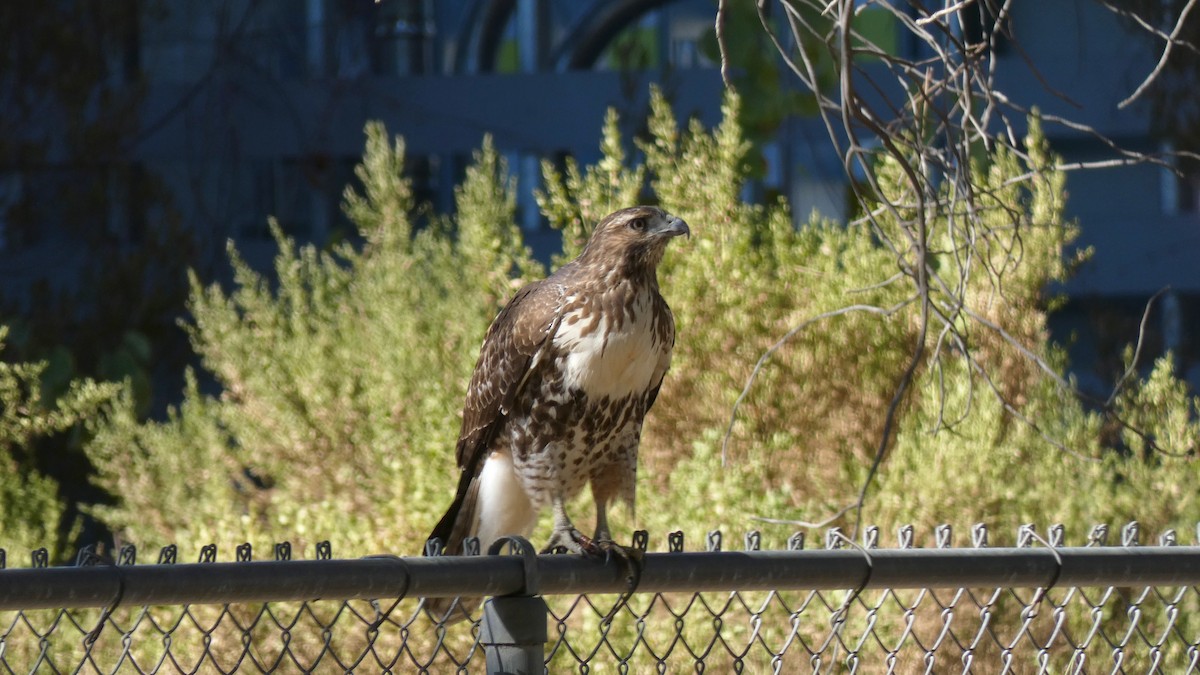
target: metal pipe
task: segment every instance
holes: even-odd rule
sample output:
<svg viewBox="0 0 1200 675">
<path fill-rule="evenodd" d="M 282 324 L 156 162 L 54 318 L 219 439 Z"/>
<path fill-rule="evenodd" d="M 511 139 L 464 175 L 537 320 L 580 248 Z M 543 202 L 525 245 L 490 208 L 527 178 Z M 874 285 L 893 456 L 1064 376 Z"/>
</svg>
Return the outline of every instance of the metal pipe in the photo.
<svg viewBox="0 0 1200 675">
<path fill-rule="evenodd" d="M 636 590 L 642 592 L 888 588 L 942 588 L 1162 586 L 1200 585 L 1200 546 L 1178 547 L 903 549 L 659 553 L 645 554 Z M 69 608 L 114 605 L 213 604 L 299 600 L 510 595 L 525 589 L 525 568 L 520 556 L 379 557 L 360 559 L 5 569 L 0 571 L 0 609 Z M 606 561 L 573 556 L 537 556 L 536 572 L 542 594 L 614 593 L 630 590 L 627 577 L 633 568 L 616 556 Z"/>
<path fill-rule="evenodd" d="M 644 592 L 674 592 L 813 589 L 894 588 L 1031 587 L 1048 586 L 1175 586 L 1200 584 L 1200 547 L 1079 548 L 901 549 L 721 552 L 648 554 L 637 590 Z M 626 590 L 624 565 L 563 556 L 541 556 L 539 562 L 543 594 L 618 592 Z"/>
<path fill-rule="evenodd" d="M 479 641 L 485 652 L 486 672 L 511 675 L 529 675 L 545 672 L 545 645 L 548 636 L 547 621 L 548 608 L 542 597 L 510 596 L 489 599 L 485 604 L 480 623 Z"/>
</svg>

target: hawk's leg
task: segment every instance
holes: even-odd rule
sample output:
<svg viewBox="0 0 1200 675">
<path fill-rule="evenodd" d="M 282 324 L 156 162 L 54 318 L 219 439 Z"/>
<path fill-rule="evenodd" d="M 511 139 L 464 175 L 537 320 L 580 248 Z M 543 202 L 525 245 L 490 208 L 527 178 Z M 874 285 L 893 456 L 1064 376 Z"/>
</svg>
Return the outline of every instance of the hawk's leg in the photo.
<svg viewBox="0 0 1200 675">
<path fill-rule="evenodd" d="M 575 527 L 566 513 L 562 497 L 556 495 L 552 501 L 552 509 L 554 522 L 553 531 L 547 544 L 541 553 L 549 553 L 560 547 L 572 553 L 588 555 L 599 555 L 601 550 L 592 539 L 585 536 Z"/>
<path fill-rule="evenodd" d="M 597 498 L 596 503 L 597 512 L 594 539 L 594 546 L 604 553 L 605 563 L 615 557 L 624 565 L 626 574 L 627 591 L 622 594 L 602 621 L 607 625 L 625 605 L 640 583 L 643 563 L 643 551 L 635 548 L 628 548 L 616 543 L 611 536 L 607 519 L 607 501 Z"/>
<path fill-rule="evenodd" d="M 632 551 L 616 543 L 611 536 L 607 516 L 608 501 L 596 496 L 596 526 L 593 539 L 594 545 L 605 553 L 606 561 L 615 555 L 626 561 L 630 560 L 630 555 Z"/>
<path fill-rule="evenodd" d="M 607 517 L 607 503 L 596 498 L 596 526 L 593 539 L 599 545 L 613 543 L 609 528 Z"/>
</svg>

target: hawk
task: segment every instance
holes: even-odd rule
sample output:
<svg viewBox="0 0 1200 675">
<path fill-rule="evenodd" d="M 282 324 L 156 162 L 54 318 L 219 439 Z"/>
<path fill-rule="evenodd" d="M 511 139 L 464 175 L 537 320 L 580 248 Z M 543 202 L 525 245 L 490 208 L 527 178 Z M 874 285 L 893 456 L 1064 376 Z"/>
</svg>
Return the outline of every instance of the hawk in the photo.
<svg viewBox="0 0 1200 675">
<path fill-rule="evenodd" d="M 691 234 L 686 222 L 653 206 L 636 206 L 614 212 L 600 221 L 580 256 L 547 278 L 524 286 L 499 313 L 488 330 L 467 391 L 456 455 L 461 475 L 454 501 L 431 534 L 443 543 L 447 554 L 461 553 L 464 538 L 476 535 L 483 550 L 502 535 L 529 535 L 546 506 L 553 513 L 553 530 L 545 550 L 561 546 L 572 552 L 593 554 L 612 541 L 607 518 L 609 504 L 618 500 L 634 507 L 637 453 L 643 421 L 655 400 L 670 363 L 675 336 L 673 315 L 659 291 L 656 271 L 671 238 Z M 596 505 L 596 525 L 592 539 L 582 534 L 569 518 L 564 504 L 589 484 Z"/>
</svg>

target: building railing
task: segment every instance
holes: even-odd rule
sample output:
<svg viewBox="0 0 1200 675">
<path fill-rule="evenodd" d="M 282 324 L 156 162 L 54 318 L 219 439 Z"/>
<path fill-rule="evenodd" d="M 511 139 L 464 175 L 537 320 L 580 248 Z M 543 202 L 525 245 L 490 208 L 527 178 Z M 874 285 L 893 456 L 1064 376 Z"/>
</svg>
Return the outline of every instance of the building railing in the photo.
<svg viewBox="0 0 1200 675">
<path fill-rule="evenodd" d="M 683 552 L 682 535 L 671 535 L 666 553 L 646 552 L 647 537 L 639 532 L 629 553 L 597 559 L 566 555 L 536 555 L 530 543 L 516 537 L 487 555 L 332 559 L 328 545 L 319 546 L 316 560 L 294 560 L 277 546 L 275 561 L 252 561 L 249 547 L 238 547 L 237 562 L 215 562 L 215 547 L 204 547 L 199 563 L 175 563 L 176 549 L 164 549 L 157 564 L 136 564 L 133 548 L 123 549 L 116 562 L 85 553 L 76 566 L 19 568 L 0 570 L 0 671 L 188 672 L 344 672 L 352 670 L 478 671 L 481 657 L 490 672 L 591 671 L 608 663 L 618 670 L 734 670 L 900 672 L 1191 672 L 1200 662 L 1200 546 L 1179 546 L 1170 531 L 1154 546 L 1138 546 L 1136 525 L 1123 529 L 1120 546 L 1105 546 L 1103 531 L 1093 530 L 1086 546 L 1064 546 L 1061 528 L 1040 536 L 1031 526 L 1020 529 L 1017 547 L 988 547 L 986 529 L 974 528 L 971 548 L 950 548 L 951 530 L 938 528 L 933 548 L 913 548 L 912 531 L 901 529 L 898 548 L 879 548 L 876 529 L 859 543 L 831 530 L 824 549 L 804 551 L 802 537 L 789 538 L 787 550 L 761 551 L 758 534 L 747 535 L 743 551 L 723 551 L 720 534 L 710 533 L 703 552 Z M 421 598 L 491 596 L 477 620 L 444 626 L 423 612 Z"/>
</svg>

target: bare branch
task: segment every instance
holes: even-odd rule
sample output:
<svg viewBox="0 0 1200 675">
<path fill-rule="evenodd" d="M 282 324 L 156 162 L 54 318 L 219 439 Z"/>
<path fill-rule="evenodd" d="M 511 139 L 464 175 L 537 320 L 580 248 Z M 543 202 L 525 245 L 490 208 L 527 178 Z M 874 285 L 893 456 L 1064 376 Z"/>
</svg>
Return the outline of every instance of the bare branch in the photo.
<svg viewBox="0 0 1200 675">
<path fill-rule="evenodd" d="M 1187 16 L 1195 5 L 1197 0 L 1188 0 L 1177 19 L 1174 27 L 1167 39 L 1156 65 L 1145 79 L 1130 96 L 1120 102 L 1118 108 L 1123 109 L 1140 97 L 1153 83 L 1161 73 L 1165 67 L 1173 48 L 1177 43 L 1177 37 L 1182 30 Z"/>
<path fill-rule="evenodd" d="M 1163 40 L 1185 48 L 1193 52 L 1200 54 L 1200 48 L 1188 41 L 1175 38 L 1152 25 L 1144 18 L 1135 12 L 1118 7 L 1110 2 L 1102 0 L 1098 0 L 1105 8 L 1122 17 L 1132 21 L 1145 31 Z M 1176 25 L 1180 25 L 1178 21 Z"/>
<path fill-rule="evenodd" d="M 735 401 L 731 409 L 730 418 L 722 443 L 722 464 L 727 465 L 727 452 L 728 446 L 736 420 L 738 410 L 749 393 L 762 369 L 770 358 L 794 337 L 814 324 L 827 319 L 857 312 L 865 312 L 885 316 L 892 315 L 911 301 L 907 301 L 889 308 L 883 308 L 871 305 L 852 305 L 821 314 L 805 321 L 794 327 L 763 353 L 752 370 L 742 391 Z"/>
<path fill-rule="evenodd" d="M 869 228 L 880 248 L 894 257 L 897 272 L 863 290 L 906 285 L 907 299 L 892 308 L 858 304 L 825 313 L 797 324 L 760 356 L 731 409 L 722 444 L 722 463 L 726 463 L 735 422 L 763 367 L 783 345 L 816 322 L 857 311 L 888 317 L 905 308 L 915 336 L 887 407 L 870 468 L 855 500 L 824 520 L 815 523 L 757 517 L 764 521 L 818 527 L 862 510 L 872 484 L 894 441 L 900 408 L 925 368 L 936 404 L 931 431 L 953 430 L 978 405 L 974 387 L 990 392 L 1006 415 L 1064 454 L 1089 462 L 1097 459 L 1067 446 L 1006 391 L 1006 378 L 979 347 L 981 340 L 1030 367 L 1028 376 L 1047 379 L 1059 392 L 1100 407 L 1105 416 L 1129 427 L 1111 408 L 1130 372 L 1125 373 L 1108 402 L 1091 400 L 1066 379 L 1030 339 L 995 317 L 1015 291 L 1014 274 L 1027 262 L 1030 228 L 1041 227 L 1024 198 L 1013 198 L 1013 189 L 1037 192 L 1051 173 L 1148 164 L 1175 171 L 1179 157 L 1200 158 L 1196 153 L 1148 153 L 1128 148 L 1088 124 L 1059 115 L 1037 113 L 998 86 L 998 49 L 1002 40 L 1019 59 L 1047 93 L 1077 109 L 1082 106 L 1041 74 L 1011 26 L 1012 0 L 943 0 L 933 5 L 872 0 L 778 0 L 787 28 L 771 24 L 767 15 L 768 0 L 756 0 L 761 26 L 791 72 L 814 96 L 819 117 L 849 179 L 858 211 L 850 224 Z M 1112 156 L 1082 161 L 1054 162 L 1023 146 L 1023 121 L 1035 116 L 1045 124 L 1099 141 Z M 858 29 L 859 19 L 866 11 L 884 11 L 918 48 L 898 51 L 883 48 Z M 1166 34 L 1139 17 L 1141 28 L 1161 38 L 1165 45 L 1156 68 L 1124 104 L 1139 97 L 1161 73 L 1173 46 L 1197 50 L 1179 36 L 1196 0 L 1189 0 Z M 978 161 L 981 150 L 993 156 L 1000 144 L 1022 169 L 999 180 L 980 178 L 988 169 Z M 971 382 L 960 409 L 949 410 L 948 374 L 961 365 Z M 977 35 L 965 30 L 965 16 L 976 11 L 986 21 Z"/>
<path fill-rule="evenodd" d="M 1157 291 L 1147 302 L 1140 321 L 1138 335 L 1132 357 L 1128 366 L 1114 386 L 1113 390 L 1104 405 L 1105 409 L 1110 409 L 1128 381 L 1136 374 L 1137 365 L 1140 360 L 1147 326 L 1153 305 L 1164 294 L 1170 290 L 1168 286 Z"/>
<path fill-rule="evenodd" d="M 788 525 L 806 528 L 822 528 L 827 526 L 838 520 L 847 513 L 862 507 L 861 501 L 855 501 L 839 509 L 830 515 L 818 521 L 806 521 L 800 520 L 780 519 L 761 516 L 751 516 L 751 519 L 772 524 Z"/>
<path fill-rule="evenodd" d="M 716 13 L 715 24 L 714 28 L 720 57 L 720 72 L 724 86 L 734 89 L 729 73 L 728 49 L 725 32 L 727 19 L 727 7 L 726 0 L 718 0 L 718 8 Z"/>
</svg>

